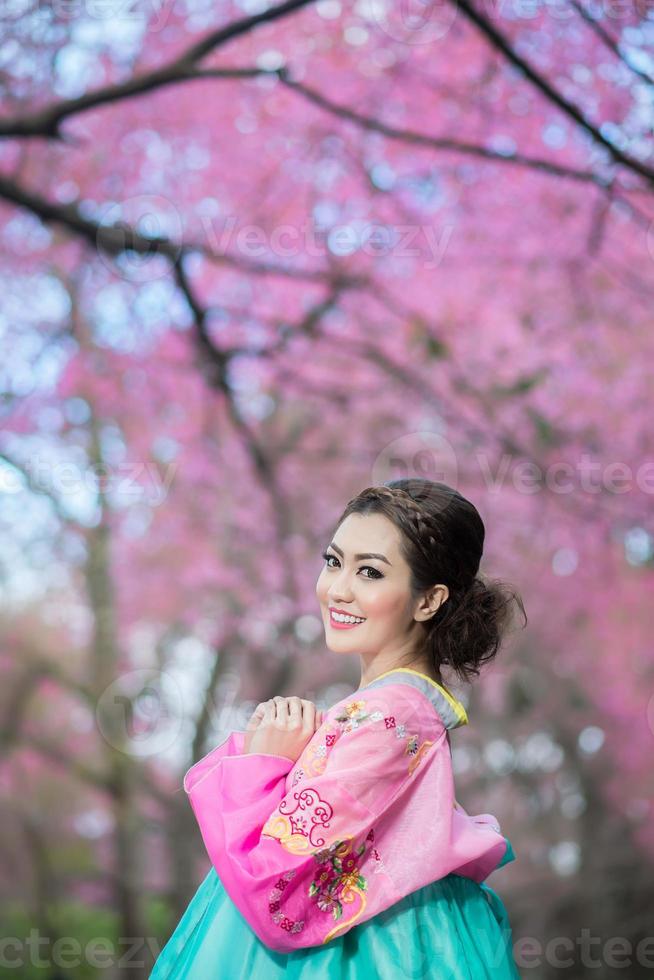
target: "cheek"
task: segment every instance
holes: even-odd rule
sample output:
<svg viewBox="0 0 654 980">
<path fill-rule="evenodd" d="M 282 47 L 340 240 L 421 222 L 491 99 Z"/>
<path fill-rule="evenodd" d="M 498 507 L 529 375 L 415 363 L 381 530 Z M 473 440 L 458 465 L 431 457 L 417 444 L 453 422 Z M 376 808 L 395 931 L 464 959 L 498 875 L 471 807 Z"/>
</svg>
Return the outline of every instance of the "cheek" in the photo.
<svg viewBox="0 0 654 980">
<path fill-rule="evenodd" d="M 405 604 L 404 597 L 394 589 L 390 587 L 371 590 L 361 596 L 361 605 L 369 616 L 389 619 L 402 617 L 405 610 Z"/>
</svg>

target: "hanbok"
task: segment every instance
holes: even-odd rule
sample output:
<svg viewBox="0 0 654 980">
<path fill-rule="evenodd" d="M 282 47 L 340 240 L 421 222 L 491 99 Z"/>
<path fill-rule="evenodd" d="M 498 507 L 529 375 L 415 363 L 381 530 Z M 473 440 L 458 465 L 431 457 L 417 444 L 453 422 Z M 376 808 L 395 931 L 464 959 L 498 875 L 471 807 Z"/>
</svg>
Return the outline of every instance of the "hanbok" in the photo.
<svg viewBox="0 0 654 980">
<path fill-rule="evenodd" d="M 421 980 L 518 980 L 510 923 L 502 900 L 485 881 L 492 872 L 516 859 L 511 845 L 492 813 L 469 815 L 455 799 L 449 732 L 469 722 L 465 708 L 445 687 L 410 667 L 388 671 L 332 706 L 296 761 L 268 753 L 244 753 L 245 732 L 236 731 L 189 769 L 183 781 L 212 866 L 158 957 L 149 980 L 251 980 L 343 980 L 417 978 Z"/>
</svg>

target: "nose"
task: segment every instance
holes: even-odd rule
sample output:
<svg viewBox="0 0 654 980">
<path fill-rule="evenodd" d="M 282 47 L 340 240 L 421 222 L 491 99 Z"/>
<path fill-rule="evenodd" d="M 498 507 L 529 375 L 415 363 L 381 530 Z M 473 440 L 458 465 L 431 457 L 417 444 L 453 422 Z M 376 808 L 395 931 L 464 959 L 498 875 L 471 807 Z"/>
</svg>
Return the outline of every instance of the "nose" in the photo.
<svg viewBox="0 0 654 980">
<path fill-rule="evenodd" d="M 329 600 L 328 605 L 331 606 L 344 608 L 345 611 L 350 603 L 351 605 L 351 600 L 343 597 L 338 594 L 330 597 Z"/>
<path fill-rule="evenodd" d="M 331 603 L 338 604 L 338 602 L 348 603 L 352 601 L 353 596 L 351 587 L 349 583 L 349 577 L 340 575 L 337 579 L 332 581 L 328 594 L 328 599 Z"/>
<path fill-rule="evenodd" d="M 349 604 L 352 600 L 351 592 L 344 590 L 336 590 L 329 593 L 328 596 L 329 604 L 338 605 L 338 603 Z"/>
</svg>

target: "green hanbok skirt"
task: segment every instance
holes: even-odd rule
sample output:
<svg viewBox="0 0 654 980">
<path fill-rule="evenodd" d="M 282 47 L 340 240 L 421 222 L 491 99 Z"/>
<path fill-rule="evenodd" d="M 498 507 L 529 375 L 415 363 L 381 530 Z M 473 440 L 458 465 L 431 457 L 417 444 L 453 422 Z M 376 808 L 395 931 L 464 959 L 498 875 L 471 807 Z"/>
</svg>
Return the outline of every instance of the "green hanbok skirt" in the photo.
<svg viewBox="0 0 654 980">
<path fill-rule="evenodd" d="M 521 980 L 513 956 L 513 940 L 507 912 L 499 896 L 486 884 L 452 873 L 411 893 L 393 905 L 326 944 L 282 953 L 271 950 L 260 940 L 225 891 L 216 871 L 212 866 L 156 960 L 149 980 L 354 980 Z M 515 858 L 510 844 L 502 864 Z"/>
</svg>

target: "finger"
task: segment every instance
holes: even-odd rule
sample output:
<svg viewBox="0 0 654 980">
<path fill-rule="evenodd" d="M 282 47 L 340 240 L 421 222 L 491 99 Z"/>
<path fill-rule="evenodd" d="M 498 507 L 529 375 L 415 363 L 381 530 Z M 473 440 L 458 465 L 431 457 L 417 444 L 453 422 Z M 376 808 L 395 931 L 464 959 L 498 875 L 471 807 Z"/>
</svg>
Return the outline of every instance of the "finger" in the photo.
<svg viewBox="0 0 654 980">
<path fill-rule="evenodd" d="M 257 728 L 261 723 L 263 719 L 265 713 L 266 707 L 266 703 L 260 703 L 257 707 L 253 713 L 250 720 L 249 725 L 254 728 Z"/>
<path fill-rule="evenodd" d="M 287 699 L 287 703 L 289 715 L 289 724 L 293 727 L 300 727 L 304 724 L 303 717 L 303 703 L 299 697 L 294 696 Z"/>
<path fill-rule="evenodd" d="M 275 713 L 274 717 L 277 723 L 285 727 L 288 722 L 288 708 L 285 697 L 280 696 L 275 696 L 272 700 L 275 707 Z"/>
<path fill-rule="evenodd" d="M 303 726 L 313 731 L 315 729 L 316 707 L 314 703 L 309 700 L 304 699 L 301 701 L 302 711 Z"/>
</svg>

